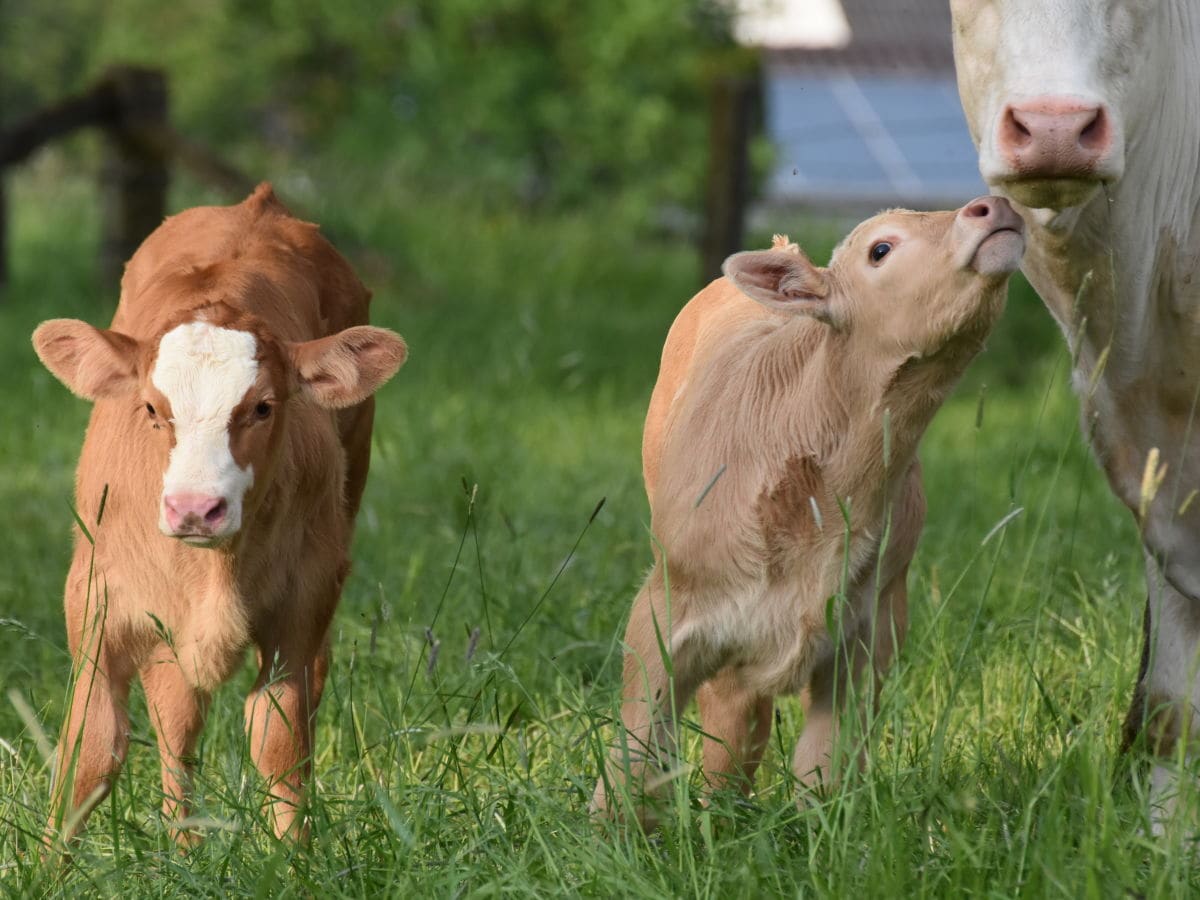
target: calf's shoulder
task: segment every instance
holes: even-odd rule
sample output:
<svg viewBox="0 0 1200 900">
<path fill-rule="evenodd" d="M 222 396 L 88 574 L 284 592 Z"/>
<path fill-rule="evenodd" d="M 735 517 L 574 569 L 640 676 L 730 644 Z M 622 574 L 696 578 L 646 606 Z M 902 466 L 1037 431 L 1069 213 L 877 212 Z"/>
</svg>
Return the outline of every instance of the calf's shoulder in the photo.
<svg viewBox="0 0 1200 900">
<path fill-rule="evenodd" d="M 719 340 L 743 323 L 768 317 L 770 313 L 740 292 L 728 279 L 723 277 L 715 280 L 694 296 L 682 309 L 671 326 L 663 349 L 658 377 L 651 397 L 644 429 L 642 450 L 644 478 L 649 499 L 653 503 L 658 482 L 664 442 L 680 400 L 698 369 L 708 361 L 719 345 Z"/>
</svg>

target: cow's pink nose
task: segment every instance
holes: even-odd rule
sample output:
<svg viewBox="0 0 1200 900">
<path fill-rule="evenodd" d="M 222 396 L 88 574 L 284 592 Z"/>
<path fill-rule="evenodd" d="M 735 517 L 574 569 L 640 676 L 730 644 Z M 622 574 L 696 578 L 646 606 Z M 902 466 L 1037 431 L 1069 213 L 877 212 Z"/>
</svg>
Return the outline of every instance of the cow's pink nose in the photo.
<svg viewBox="0 0 1200 900">
<path fill-rule="evenodd" d="M 162 497 L 166 521 L 172 532 L 190 534 L 202 534 L 214 532 L 225 519 L 228 505 L 224 498 L 200 494 L 180 493 Z"/>
<path fill-rule="evenodd" d="M 1093 175 L 1114 144 L 1111 117 L 1103 105 L 1088 104 L 1067 98 L 1047 96 L 1005 107 L 999 124 L 998 145 L 1001 155 L 1017 174 L 1027 177 L 1056 178 L 1085 178 Z"/>
</svg>

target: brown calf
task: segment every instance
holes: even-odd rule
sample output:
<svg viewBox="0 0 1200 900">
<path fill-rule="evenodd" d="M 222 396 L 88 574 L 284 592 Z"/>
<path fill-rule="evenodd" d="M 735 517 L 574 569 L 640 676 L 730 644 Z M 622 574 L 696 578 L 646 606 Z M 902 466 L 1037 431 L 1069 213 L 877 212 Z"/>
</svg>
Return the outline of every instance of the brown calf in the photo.
<svg viewBox="0 0 1200 900">
<path fill-rule="evenodd" d="M 925 507 L 916 452 L 921 435 L 953 385 L 980 348 L 1002 309 L 1008 275 L 1020 264 L 1024 225 L 1004 200 L 983 197 L 952 213 L 886 212 L 859 225 L 837 249 L 827 270 L 816 267 L 784 237 L 771 250 L 736 254 L 725 263 L 726 278 L 713 282 L 686 304 L 669 332 L 645 427 L 643 457 L 657 561 L 634 603 L 625 639 L 623 735 L 595 792 L 594 809 L 609 810 L 613 788 L 628 786 L 643 824 L 654 818 L 641 804 L 666 777 L 647 773 L 648 764 L 669 769 L 676 745 L 676 715 L 697 691 L 704 733 L 704 772 L 709 785 L 748 788 L 767 744 L 775 695 L 807 689 L 806 724 L 794 754 L 794 774 L 806 785 L 826 780 L 837 728 L 837 702 L 868 663 L 881 676 L 906 630 L 906 574 L 923 522 Z M 830 598 L 844 597 L 839 635 L 827 629 Z"/>
<path fill-rule="evenodd" d="M 65 595 L 67 633 L 76 673 L 73 700 L 60 740 L 49 833 L 67 838 L 111 787 L 128 745 L 126 704 L 132 677 L 141 678 L 161 754 L 164 814 L 173 825 L 186 818 L 192 757 L 211 692 L 232 674 L 251 644 L 257 649 L 261 673 L 245 705 L 250 754 L 269 784 L 268 810 L 278 836 L 304 836 L 300 806 L 310 765 L 313 720 L 329 664 L 328 628 L 346 578 L 353 525 L 368 471 L 375 391 L 394 374 L 407 356 L 404 341 L 392 332 L 367 326 L 369 293 L 316 227 L 293 218 L 264 183 L 239 206 L 194 208 L 169 219 L 147 239 L 126 267 L 118 310 L 108 331 L 74 320 L 48 320 L 33 335 L 41 361 L 75 394 L 95 402 L 77 470 L 76 503 L 94 544 L 78 529 Z"/>
</svg>

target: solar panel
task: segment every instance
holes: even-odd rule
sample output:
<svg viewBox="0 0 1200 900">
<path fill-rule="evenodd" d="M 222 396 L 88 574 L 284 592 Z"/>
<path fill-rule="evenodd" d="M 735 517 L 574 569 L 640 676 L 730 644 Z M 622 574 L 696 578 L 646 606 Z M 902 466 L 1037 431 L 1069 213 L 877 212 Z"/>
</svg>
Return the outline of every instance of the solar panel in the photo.
<svg viewBox="0 0 1200 900">
<path fill-rule="evenodd" d="M 924 206 L 961 202 L 987 192 L 978 173 L 975 148 L 970 140 L 952 75 L 890 75 L 776 70 L 768 72 L 765 93 L 766 128 L 776 150 L 776 164 L 768 184 L 768 200 L 780 202 L 826 203 L 856 202 Z"/>
</svg>

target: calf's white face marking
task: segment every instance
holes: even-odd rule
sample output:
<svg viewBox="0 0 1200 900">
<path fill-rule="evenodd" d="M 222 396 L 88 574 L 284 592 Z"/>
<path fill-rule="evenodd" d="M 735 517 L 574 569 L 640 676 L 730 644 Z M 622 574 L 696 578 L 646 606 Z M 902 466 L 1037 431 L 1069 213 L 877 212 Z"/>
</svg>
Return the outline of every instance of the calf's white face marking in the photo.
<svg viewBox="0 0 1200 900">
<path fill-rule="evenodd" d="M 178 326 L 162 337 L 150 382 L 170 401 L 175 440 L 163 479 L 163 498 L 187 493 L 224 499 L 228 506 L 224 519 L 211 535 L 214 541 L 237 532 L 240 526 L 244 496 L 254 482 L 253 466 L 239 467 L 231 451 L 229 425 L 232 412 L 255 383 L 258 372 L 255 337 L 250 332 L 223 328 L 204 322 L 193 322 Z M 167 522 L 164 503 L 159 504 L 159 528 L 165 535 L 176 536 Z"/>
</svg>

